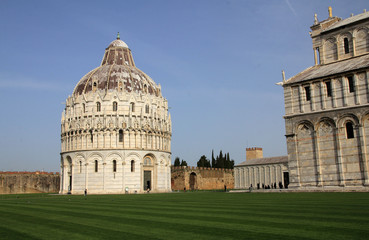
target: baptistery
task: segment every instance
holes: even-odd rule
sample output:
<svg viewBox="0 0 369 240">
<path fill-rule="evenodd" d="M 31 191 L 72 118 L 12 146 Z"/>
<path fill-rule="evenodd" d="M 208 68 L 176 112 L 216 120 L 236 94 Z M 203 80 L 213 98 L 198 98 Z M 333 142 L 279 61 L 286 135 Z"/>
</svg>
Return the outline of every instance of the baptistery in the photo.
<svg viewBox="0 0 369 240">
<path fill-rule="evenodd" d="M 156 84 L 149 76 L 136 67 L 131 51 L 125 42 L 121 41 L 118 33 L 117 39 L 111 42 L 106 49 L 100 66 L 94 69 L 81 78 L 74 89 L 73 93 L 67 98 L 61 120 L 61 181 L 60 193 L 81 194 L 85 193 L 102 194 L 141 193 L 150 191 L 157 192 L 166 192 L 171 191 L 170 173 L 171 157 L 171 119 L 168 109 L 168 102 L 162 95 L 160 84 Z"/>
</svg>

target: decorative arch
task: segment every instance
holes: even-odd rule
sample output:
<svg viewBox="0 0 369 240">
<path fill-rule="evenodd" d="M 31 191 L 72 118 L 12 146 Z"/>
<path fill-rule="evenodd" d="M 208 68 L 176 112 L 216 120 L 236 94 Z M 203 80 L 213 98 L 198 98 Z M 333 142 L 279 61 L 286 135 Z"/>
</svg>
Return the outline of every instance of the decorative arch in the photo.
<svg viewBox="0 0 369 240">
<path fill-rule="evenodd" d="M 336 125 L 333 119 L 325 117 L 321 118 L 317 124 L 316 123 L 315 129 L 317 129 L 317 132 L 319 136 L 330 134 L 332 134 L 333 133 L 335 128 L 336 128 Z"/>
<path fill-rule="evenodd" d="M 297 170 L 302 183 L 308 187 L 312 187 L 317 185 L 316 181 L 310 181 L 315 178 L 317 170 L 316 149 L 316 143 L 315 145 L 316 138 L 314 130 L 314 125 L 309 121 L 301 121 L 297 126 L 296 132 L 297 140 L 296 158 L 297 162 Z M 274 177 L 277 178 L 277 176 Z"/>
<path fill-rule="evenodd" d="M 341 56 L 344 56 L 348 54 L 351 56 L 353 52 L 352 35 L 350 32 L 345 32 L 339 36 L 340 41 L 339 42 L 340 44 L 339 49 L 340 47 L 340 52 Z"/>
<path fill-rule="evenodd" d="M 356 44 L 355 49 L 357 54 L 360 54 L 365 53 L 369 51 L 369 29 L 365 27 L 360 27 L 362 28 L 357 29 L 354 33 L 356 37 Z"/>
<path fill-rule="evenodd" d="M 326 40 L 325 39 L 324 46 L 324 52 L 325 54 L 324 59 L 327 63 L 332 61 L 337 60 L 337 50 L 336 39 L 332 37 Z"/>
<path fill-rule="evenodd" d="M 99 159 L 104 160 L 104 157 L 101 153 L 97 152 L 91 152 L 93 153 L 89 154 L 87 158 L 90 159 L 96 157 L 101 158 Z"/>
<path fill-rule="evenodd" d="M 107 161 L 108 160 L 114 158 L 116 158 L 118 160 L 123 161 L 124 157 L 120 152 L 113 152 L 109 154 L 106 156 Z"/>
<path fill-rule="evenodd" d="M 137 160 L 141 159 L 141 155 L 139 153 L 135 152 L 132 152 L 128 154 L 127 155 L 125 158 L 126 159 L 132 158 L 132 157 L 137 159 Z"/>
<path fill-rule="evenodd" d="M 314 124 L 311 122 L 307 120 L 302 120 L 304 121 L 301 121 L 296 124 L 295 131 L 297 134 L 300 131 L 304 130 L 304 129 L 313 131 L 315 128 L 314 129 Z"/>
<path fill-rule="evenodd" d="M 359 119 L 356 115 L 349 113 L 350 114 L 345 114 L 341 116 L 340 117 L 337 122 L 337 126 L 341 128 L 345 127 L 346 122 L 348 121 L 352 121 L 354 125 L 358 125 L 359 123 Z"/>
</svg>

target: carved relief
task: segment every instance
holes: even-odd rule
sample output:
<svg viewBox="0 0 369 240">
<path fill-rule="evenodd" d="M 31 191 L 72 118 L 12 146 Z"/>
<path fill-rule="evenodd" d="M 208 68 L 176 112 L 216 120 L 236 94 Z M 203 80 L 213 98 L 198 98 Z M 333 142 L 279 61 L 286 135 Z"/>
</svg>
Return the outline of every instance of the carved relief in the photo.
<svg viewBox="0 0 369 240">
<path fill-rule="evenodd" d="M 365 73 L 361 73 L 357 74 L 357 76 L 358 80 L 363 81 L 365 80 Z"/>
<path fill-rule="evenodd" d="M 323 122 L 320 126 L 318 132 L 320 136 L 331 135 L 333 131 L 333 129 L 331 125 L 329 123 Z"/>
<path fill-rule="evenodd" d="M 342 86 L 342 79 L 340 78 L 336 79 L 333 80 L 336 87 L 339 88 Z"/>
<path fill-rule="evenodd" d="M 306 125 L 304 124 L 302 125 L 300 125 L 298 129 L 298 133 L 297 131 L 298 138 L 301 138 L 310 137 L 312 133 L 311 129 Z"/>
<path fill-rule="evenodd" d="M 298 89 L 299 88 L 295 87 L 293 89 L 293 96 L 297 96 L 298 94 Z"/>
</svg>

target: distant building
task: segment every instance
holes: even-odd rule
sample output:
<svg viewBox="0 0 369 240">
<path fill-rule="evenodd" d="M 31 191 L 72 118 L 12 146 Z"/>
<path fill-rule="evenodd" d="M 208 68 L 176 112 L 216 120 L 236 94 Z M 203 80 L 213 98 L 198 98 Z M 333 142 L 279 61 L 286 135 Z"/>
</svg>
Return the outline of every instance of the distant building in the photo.
<svg viewBox="0 0 369 240">
<path fill-rule="evenodd" d="M 273 157 L 263 158 L 262 148 L 246 148 L 246 161 L 239 164 L 234 167 L 234 179 L 235 189 L 249 189 L 251 186 L 255 189 L 259 189 L 266 188 L 270 185 L 270 188 L 284 188 L 288 187 L 289 182 L 288 163 L 288 157 L 286 156 Z"/>
<path fill-rule="evenodd" d="M 148 75 L 136 68 L 131 51 L 118 35 L 117 39 L 112 42 L 106 49 L 100 66 L 87 73 L 77 84 L 71 96 L 67 97 L 65 110 L 62 115 L 61 124 L 61 178 L 60 193 L 70 193 L 83 194 L 86 188 L 88 192 L 93 194 L 143 192 L 149 190 L 156 192 L 166 192 L 171 191 L 170 173 L 171 159 L 171 119 L 168 110 L 168 102 L 161 94 L 161 86 L 155 83 Z"/>
<path fill-rule="evenodd" d="M 315 57 L 315 65 L 280 83 L 284 89 L 285 113 L 285 120 L 290 180 L 290 188 L 304 189 L 317 188 L 359 187 L 368 190 L 369 126 L 369 14 L 364 9 L 364 13 L 344 19 L 333 17 L 331 8 L 329 8 L 329 18 L 319 22 L 316 16 L 310 34 L 312 40 Z"/>
<path fill-rule="evenodd" d="M 208 190 L 225 189 L 234 189 L 234 178 L 233 169 L 213 168 L 200 167 L 180 166 L 172 166 L 171 171 L 171 178 L 172 190 Z"/>
</svg>

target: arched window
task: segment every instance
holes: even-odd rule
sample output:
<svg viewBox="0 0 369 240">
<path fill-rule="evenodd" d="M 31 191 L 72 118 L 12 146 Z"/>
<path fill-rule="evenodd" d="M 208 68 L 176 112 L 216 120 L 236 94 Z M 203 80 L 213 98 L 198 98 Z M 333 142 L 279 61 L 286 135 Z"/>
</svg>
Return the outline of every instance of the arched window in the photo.
<svg viewBox="0 0 369 240">
<path fill-rule="evenodd" d="M 348 79 L 349 91 L 350 93 L 355 92 L 355 88 L 354 81 L 352 76 L 348 76 L 347 79 Z"/>
<path fill-rule="evenodd" d="M 85 103 L 82 103 L 82 110 L 84 114 L 85 112 Z"/>
<path fill-rule="evenodd" d="M 98 162 L 99 161 L 95 160 L 95 172 L 98 172 Z"/>
<path fill-rule="evenodd" d="M 354 138 L 354 131 L 352 122 L 347 122 L 346 125 L 346 133 L 347 139 L 351 139 Z"/>
<path fill-rule="evenodd" d="M 131 107 L 131 111 L 134 112 L 135 112 L 135 105 L 132 101 L 130 104 Z"/>
<path fill-rule="evenodd" d="M 119 142 L 123 142 L 123 130 L 119 130 Z"/>
<path fill-rule="evenodd" d="M 149 107 L 148 103 L 145 107 L 145 111 L 148 115 L 149 111 Z"/>
<path fill-rule="evenodd" d="M 305 88 L 304 86 L 305 92 L 306 101 L 310 101 L 311 99 L 310 87 L 308 86 L 306 86 Z"/>
<path fill-rule="evenodd" d="M 144 161 L 144 165 L 151 165 L 151 158 L 149 157 L 145 157 Z"/>
<path fill-rule="evenodd" d="M 79 161 L 79 173 L 83 172 L 82 171 L 82 161 Z"/>
<path fill-rule="evenodd" d="M 131 162 L 131 172 L 134 172 L 135 170 L 135 162 L 133 159 Z"/>
<path fill-rule="evenodd" d="M 90 138 L 92 144 L 93 142 L 93 132 L 94 131 L 90 130 Z"/>
<path fill-rule="evenodd" d="M 344 38 L 344 53 L 346 54 L 350 52 L 349 49 L 349 42 L 348 38 Z"/>
<path fill-rule="evenodd" d="M 332 95 L 332 90 L 331 81 L 326 81 L 325 83 L 326 87 L 326 91 L 327 97 L 331 97 Z"/>
<path fill-rule="evenodd" d="M 113 102 L 113 111 L 117 111 L 117 105 L 118 107 L 117 103 L 118 102 Z"/>
<path fill-rule="evenodd" d="M 116 172 L 116 166 L 117 168 L 116 160 L 113 160 L 113 172 Z"/>
<path fill-rule="evenodd" d="M 100 112 L 101 110 L 101 103 L 99 102 L 98 101 L 96 105 L 97 109 L 97 112 Z"/>
</svg>

